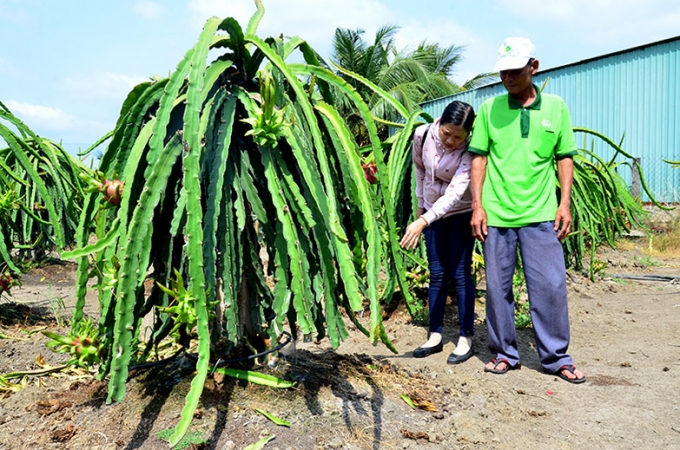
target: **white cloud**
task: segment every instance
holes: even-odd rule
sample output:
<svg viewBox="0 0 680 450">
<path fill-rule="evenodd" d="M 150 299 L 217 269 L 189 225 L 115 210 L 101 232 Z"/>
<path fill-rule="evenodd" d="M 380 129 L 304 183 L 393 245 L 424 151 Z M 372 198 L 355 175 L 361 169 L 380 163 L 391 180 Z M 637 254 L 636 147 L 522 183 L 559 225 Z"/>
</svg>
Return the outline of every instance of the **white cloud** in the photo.
<svg viewBox="0 0 680 450">
<path fill-rule="evenodd" d="M 452 45 L 461 46 L 461 62 L 455 65 L 453 76 L 454 81 L 461 84 L 479 74 L 489 71 L 488 64 L 489 55 L 495 55 L 495 45 L 488 42 L 488 38 L 484 35 L 480 36 L 468 26 L 460 23 L 448 16 L 434 16 L 426 21 L 418 20 L 418 18 L 406 16 L 392 18 L 391 22 L 399 25 L 400 29 L 395 38 L 397 48 L 401 50 L 406 48 L 413 49 L 422 42 L 436 43 L 443 47 Z M 373 36 L 366 36 L 367 40 Z"/>
<path fill-rule="evenodd" d="M 560 20 L 568 20 L 573 19 L 578 15 L 579 11 L 582 13 L 584 8 L 596 8 L 600 6 L 608 7 L 612 0 L 596 1 L 572 0 L 568 1 L 558 0 L 498 0 L 497 2 L 502 9 L 505 9 L 508 14 L 534 18 L 539 18 L 543 21 Z"/>
<path fill-rule="evenodd" d="M 680 24 L 680 4 L 675 0 L 573 0 L 569 1 L 557 0 L 497 0 L 498 5 L 508 14 L 530 20 L 535 23 L 537 28 L 550 28 L 554 34 L 563 36 L 575 45 L 585 43 L 602 47 L 613 47 L 617 50 L 642 42 L 646 43 L 654 40 L 677 35 Z"/>
<path fill-rule="evenodd" d="M 430 43 L 437 43 L 443 46 L 453 45 L 462 46 L 466 46 L 474 41 L 474 33 L 470 30 L 462 26 L 458 26 L 450 20 L 436 20 L 426 23 L 415 21 L 410 21 L 400 22 L 401 26 L 400 30 L 396 36 L 396 44 L 399 49 L 405 48 L 414 49 L 417 45 L 423 41 Z"/>
<path fill-rule="evenodd" d="M 164 9 L 162 5 L 158 3 L 153 1 L 143 0 L 138 0 L 133 7 L 133 11 L 138 15 L 146 19 L 154 20 L 158 19 L 163 15 Z"/>
<path fill-rule="evenodd" d="M 404 8 L 390 7 L 390 3 L 384 0 L 268 0 L 264 2 L 265 13 L 256 33 L 261 37 L 278 36 L 282 33 L 286 36 L 298 36 L 308 41 L 312 47 L 324 57 L 328 57 L 332 52 L 332 39 L 336 28 L 361 29 L 365 31 L 364 39 L 371 43 L 376 31 L 382 25 L 392 24 L 400 26 L 400 30 L 394 38 L 398 49 L 413 48 L 424 40 L 446 46 L 454 44 L 464 46 L 463 57 L 466 64 L 459 65 L 459 70 L 455 75 L 456 81 L 462 82 L 482 72 L 486 72 L 485 68 L 493 63 L 492 59 L 495 54 L 496 44 L 490 44 L 466 26 L 459 24 L 450 17 L 438 17 L 434 15 L 425 22 L 405 14 Z M 244 29 L 256 10 L 253 0 L 234 0 L 227 2 L 208 0 L 188 0 L 187 6 L 192 25 L 196 30 L 200 29 L 209 17 L 234 17 Z M 475 57 L 485 57 L 490 55 L 489 60 L 475 63 Z M 482 51 L 470 53 L 471 48 Z"/>
<path fill-rule="evenodd" d="M 58 108 L 54 108 L 46 106 L 12 100 L 9 100 L 4 103 L 10 110 L 14 114 L 20 118 L 31 128 L 43 128 L 49 130 L 68 130 L 76 127 L 78 122 L 77 118 Z"/>
<path fill-rule="evenodd" d="M 264 2 L 265 13 L 256 33 L 261 37 L 278 36 L 282 33 L 286 36 L 298 36 L 308 41 L 312 47 L 324 57 L 328 57 L 332 52 L 332 39 L 336 28 L 361 29 L 365 31 L 364 39 L 369 42 L 374 38 L 376 30 L 383 25 L 392 24 L 400 26 L 400 30 L 394 38 L 398 49 L 413 48 L 424 40 L 446 46 L 454 44 L 464 46 L 463 56 L 465 63 L 459 65 L 455 78 L 462 82 L 482 72 L 488 71 L 487 66 L 492 66 L 497 44 L 486 42 L 485 38 L 448 16 L 440 16 L 432 15 L 426 22 L 409 15 L 403 7 L 391 7 L 389 2 L 382 0 L 268 0 Z M 208 0 L 188 0 L 187 6 L 193 27 L 197 30 L 201 28 L 207 19 L 212 16 L 223 17 L 233 17 L 245 28 L 256 9 L 253 0 L 234 0 L 227 2 Z M 477 63 L 475 59 L 484 59 Z"/>
<path fill-rule="evenodd" d="M 457 65 L 454 80 L 462 82 L 480 73 L 491 71 L 494 65 L 497 49 L 504 37 L 515 35 L 530 37 L 536 44 L 542 70 L 677 35 L 680 28 L 680 2 L 673 0 L 497 0 L 447 8 L 439 15 L 424 8 L 404 1 L 370 0 L 264 0 L 265 14 L 258 28 L 258 36 L 296 35 L 308 41 L 322 56 L 327 57 L 332 53 L 332 37 L 337 27 L 365 30 L 364 38 L 369 42 L 380 25 L 397 24 L 402 28 L 395 38 L 398 48 L 413 47 L 424 40 L 445 45 L 464 45 L 463 62 Z M 253 0 L 187 0 L 187 15 L 196 34 L 210 16 L 234 17 L 244 29 L 256 9 Z"/>
<path fill-rule="evenodd" d="M 380 25 L 394 22 L 394 14 L 385 3 L 377 0 L 272 0 L 264 2 L 265 13 L 258 27 L 257 35 L 261 37 L 276 36 L 298 36 L 308 41 L 312 47 L 324 56 L 328 56 L 331 48 L 331 41 L 336 28 L 364 29 L 369 38 Z M 193 27 L 199 29 L 210 16 L 234 17 L 245 31 L 250 19 L 257 10 L 252 0 L 234 0 L 227 2 L 220 2 L 212 0 L 188 0 L 188 7 Z"/>
<path fill-rule="evenodd" d="M 210 0 L 189 0 L 187 6 L 193 26 L 202 27 L 206 20 L 212 16 L 216 16 L 221 18 L 228 17 L 233 17 L 245 28 L 248 20 L 256 10 L 253 1 L 239 0 L 226 2 Z"/>
<path fill-rule="evenodd" d="M 107 72 L 96 72 L 87 76 L 83 76 L 76 78 L 66 78 L 64 81 L 65 86 L 74 92 L 96 99 L 119 99 L 122 101 L 132 88 L 143 81 L 147 80 L 147 78 Z"/>
</svg>

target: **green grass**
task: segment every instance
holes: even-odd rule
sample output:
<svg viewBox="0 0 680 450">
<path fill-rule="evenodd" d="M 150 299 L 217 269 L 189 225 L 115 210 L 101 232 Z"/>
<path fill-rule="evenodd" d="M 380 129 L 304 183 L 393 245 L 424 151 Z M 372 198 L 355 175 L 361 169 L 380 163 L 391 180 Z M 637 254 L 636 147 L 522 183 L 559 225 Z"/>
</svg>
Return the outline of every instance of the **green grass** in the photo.
<svg viewBox="0 0 680 450">
<path fill-rule="evenodd" d="M 513 277 L 513 293 L 515 301 L 515 312 L 514 317 L 515 327 L 519 329 L 525 328 L 529 328 L 532 326 L 532 322 L 530 312 L 530 305 L 528 300 L 524 298 L 522 294 L 526 292 L 526 286 L 524 276 L 522 269 L 518 267 Z"/>
<path fill-rule="evenodd" d="M 680 215 L 670 221 L 666 222 L 651 223 L 648 225 L 651 232 L 648 238 L 648 243 L 647 247 L 648 251 L 656 256 L 674 258 L 680 258 Z"/>
<path fill-rule="evenodd" d="M 176 450 L 182 450 L 188 448 L 193 445 L 197 445 L 204 444 L 207 442 L 202 433 L 197 431 L 193 432 L 187 433 L 177 444 L 174 448 Z M 160 439 L 167 440 L 174 434 L 174 429 L 165 429 L 158 432 L 156 436 Z"/>
<path fill-rule="evenodd" d="M 633 258 L 645 268 L 647 268 L 661 265 L 661 264 L 653 259 L 651 255 L 648 255 L 644 257 L 638 257 L 636 256 Z"/>
</svg>

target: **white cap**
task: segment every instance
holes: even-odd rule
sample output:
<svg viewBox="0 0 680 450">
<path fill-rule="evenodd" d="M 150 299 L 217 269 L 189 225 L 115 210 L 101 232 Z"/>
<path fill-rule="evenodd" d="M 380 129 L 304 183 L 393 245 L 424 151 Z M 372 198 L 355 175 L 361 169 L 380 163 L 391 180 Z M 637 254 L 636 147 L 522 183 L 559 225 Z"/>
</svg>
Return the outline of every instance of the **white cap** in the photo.
<svg viewBox="0 0 680 450">
<path fill-rule="evenodd" d="M 494 70 L 496 72 L 507 70 L 520 69 L 527 65 L 530 58 L 535 58 L 535 47 L 529 39 L 517 37 L 509 37 L 504 40 L 498 51 L 498 58 Z"/>
</svg>

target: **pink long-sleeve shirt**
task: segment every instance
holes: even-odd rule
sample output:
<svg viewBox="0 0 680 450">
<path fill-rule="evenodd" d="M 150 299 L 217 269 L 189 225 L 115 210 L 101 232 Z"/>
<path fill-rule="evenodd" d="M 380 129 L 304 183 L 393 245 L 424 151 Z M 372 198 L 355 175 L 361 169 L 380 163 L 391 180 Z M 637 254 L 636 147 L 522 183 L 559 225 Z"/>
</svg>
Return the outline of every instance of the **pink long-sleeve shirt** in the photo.
<svg viewBox="0 0 680 450">
<path fill-rule="evenodd" d="M 416 172 L 416 194 L 418 206 L 428 210 L 423 216 L 429 224 L 440 218 L 471 211 L 472 196 L 469 188 L 472 156 L 467 150 L 467 144 L 464 148 L 449 151 L 443 145 L 439 137 L 439 118 L 430 127 L 426 141 L 423 144 L 423 137 L 427 125 L 423 125 L 417 128 L 414 135 L 413 154 L 413 160 Z"/>
</svg>

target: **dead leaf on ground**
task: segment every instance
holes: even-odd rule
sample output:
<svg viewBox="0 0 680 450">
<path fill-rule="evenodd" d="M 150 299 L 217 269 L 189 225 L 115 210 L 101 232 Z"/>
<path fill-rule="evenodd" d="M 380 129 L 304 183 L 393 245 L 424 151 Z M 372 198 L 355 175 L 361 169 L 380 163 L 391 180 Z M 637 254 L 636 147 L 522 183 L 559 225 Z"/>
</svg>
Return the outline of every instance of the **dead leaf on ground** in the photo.
<svg viewBox="0 0 680 450">
<path fill-rule="evenodd" d="M 549 414 L 545 411 L 537 411 L 531 410 L 533 411 L 528 411 L 528 414 L 533 417 L 539 417 L 546 416 Z"/>
<path fill-rule="evenodd" d="M 412 432 L 406 429 L 401 429 L 400 431 L 403 437 L 407 439 L 418 440 L 418 439 L 422 439 L 429 440 L 429 436 L 427 433 L 423 432 Z"/>
<path fill-rule="evenodd" d="M 409 395 L 409 396 L 412 401 L 417 408 L 425 410 L 431 412 L 437 412 L 438 410 L 435 404 L 431 401 L 424 398 L 417 394 L 413 393 Z"/>
<path fill-rule="evenodd" d="M 50 366 L 49 365 L 46 361 L 43 355 L 41 354 L 42 353 L 38 354 L 35 360 L 35 363 L 41 368 L 47 368 Z"/>
<path fill-rule="evenodd" d="M 72 406 L 71 402 L 66 400 L 53 399 L 49 400 L 42 400 L 32 404 L 26 407 L 26 411 L 31 411 L 36 410 L 40 415 L 45 416 L 55 413 L 64 409 Z"/>
<path fill-rule="evenodd" d="M 70 440 L 74 436 L 76 432 L 76 426 L 70 424 L 61 429 L 58 429 L 52 432 L 51 437 L 52 441 L 57 442 L 66 442 Z"/>
</svg>

